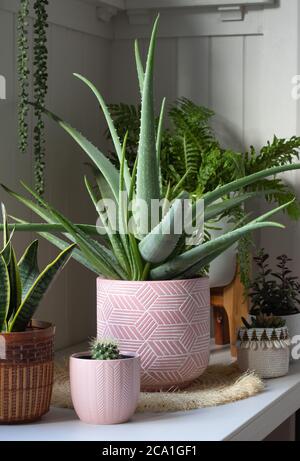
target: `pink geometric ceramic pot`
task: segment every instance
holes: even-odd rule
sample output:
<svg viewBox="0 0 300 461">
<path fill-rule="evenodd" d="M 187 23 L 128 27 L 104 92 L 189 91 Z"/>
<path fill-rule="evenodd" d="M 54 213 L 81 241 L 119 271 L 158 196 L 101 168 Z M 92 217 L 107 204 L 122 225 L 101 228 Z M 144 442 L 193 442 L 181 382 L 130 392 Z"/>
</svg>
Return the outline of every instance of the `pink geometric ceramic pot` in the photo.
<svg viewBox="0 0 300 461">
<path fill-rule="evenodd" d="M 98 277 L 97 284 L 97 337 L 114 338 L 118 343 L 121 349 L 137 352 L 141 357 L 142 377 L 141 375 L 142 390 L 155 391 L 172 389 L 175 387 L 184 388 L 203 373 L 208 366 L 209 358 L 210 334 L 210 295 L 208 278 L 199 278 L 190 280 L 148 281 L 142 282 L 105 280 Z"/>
<path fill-rule="evenodd" d="M 89 424 L 100 425 L 117 424 L 127 422 L 132 416 L 136 409 L 140 392 L 140 358 L 134 353 L 121 352 L 122 358 L 117 360 L 94 360 L 90 358 L 90 353 L 86 352 L 72 355 L 70 359 L 70 373 L 71 393 L 73 405 L 76 412 L 81 421 Z"/>
</svg>

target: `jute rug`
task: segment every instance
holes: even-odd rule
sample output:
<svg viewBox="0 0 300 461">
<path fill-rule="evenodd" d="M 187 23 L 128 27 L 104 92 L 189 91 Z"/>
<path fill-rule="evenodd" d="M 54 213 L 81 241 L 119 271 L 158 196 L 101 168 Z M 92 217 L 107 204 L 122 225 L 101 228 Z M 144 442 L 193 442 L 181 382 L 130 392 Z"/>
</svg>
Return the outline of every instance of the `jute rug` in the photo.
<svg viewBox="0 0 300 461">
<path fill-rule="evenodd" d="M 234 402 L 240 400 L 253 396 L 264 390 L 264 384 L 258 376 L 250 372 L 242 374 L 235 363 L 228 365 L 213 365 L 209 366 L 205 373 L 188 388 L 182 391 L 173 392 L 141 393 L 139 402 L 137 412 L 166 412 L 195 409 L 216 406 Z M 73 408 L 70 393 L 70 387 L 68 369 L 68 365 L 63 365 L 57 363 L 55 367 L 55 375 L 52 402 L 53 406 L 64 408 Z"/>
</svg>

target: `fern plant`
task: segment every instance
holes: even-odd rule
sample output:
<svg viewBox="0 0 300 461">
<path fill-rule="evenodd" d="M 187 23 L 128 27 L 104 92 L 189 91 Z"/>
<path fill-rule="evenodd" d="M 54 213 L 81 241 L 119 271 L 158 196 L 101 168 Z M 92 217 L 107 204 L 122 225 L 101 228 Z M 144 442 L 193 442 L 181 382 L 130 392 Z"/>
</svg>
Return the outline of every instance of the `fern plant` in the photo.
<svg viewBox="0 0 300 461">
<path fill-rule="evenodd" d="M 222 148 L 210 125 L 211 120 L 214 115 L 213 111 L 197 105 L 185 98 L 180 98 L 169 110 L 169 116 L 171 127 L 162 131 L 161 154 L 161 163 L 162 185 L 164 193 L 173 198 L 185 189 L 195 199 L 210 191 L 231 181 L 272 167 L 288 165 L 299 159 L 300 137 L 293 137 L 289 139 L 280 139 L 274 136 L 273 141 L 268 143 L 257 153 L 252 145 L 249 151 L 243 154 L 227 149 Z M 285 210 L 291 219 L 296 220 L 300 218 L 300 206 L 293 190 L 281 178 L 272 178 L 258 181 L 247 186 L 243 192 L 261 191 L 267 202 L 281 205 L 289 203 Z M 116 127 L 117 132 L 122 140 L 127 130 L 130 135 L 130 142 L 127 146 L 127 155 L 129 166 L 133 167 L 137 154 L 137 148 L 139 136 L 139 125 L 140 107 L 130 106 L 121 103 L 108 106 Z M 241 279 L 247 291 L 251 282 L 250 278 L 251 254 L 254 243 L 250 233 L 239 240 L 238 245 L 238 255 Z M 233 223 L 237 223 L 246 215 L 243 207 L 239 206 L 229 210 L 228 214 Z M 110 155 L 113 160 L 116 155 L 111 151 Z M 107 139 L 112 138 L 108 130 Z"/>
<path fill-rule="evenodd" d="M 85 83 L 95 96 L 103 112 L 109 128 L 120 167 L 119 169 L 97 148 L 84 137 L 80 132 L 51 112 L 45 112 L 50 117 L 74 139 L 86 153 L 98 171 L 96 188 L 85 178 L 86 188 L 106 231 L 105 244 L 92 237 L 91 233 L 97 234 L 97 227 L 80 224 L 74 224 L 27 186 L 25 186 L 33 200 L 5 188 L 13 196 L 28 207 L 47 223 L 41 224 L 31 224 L 18 219 L 15 228 L 25 230 L 36 230 L 45 238 L 62 249 L 66 248 L 69 240 L 77 243 L 79 248 L 73 251 L 73 257 L 97 274 L 112 279 L 137 280 L 163 280 L 199 277 L 209 263 L 241 238 L 255 230 L 267 227 L 284 227 L 268 219 L 275 213 L 286 208 L 287 203 L 249 222 L 240 221 L 233 230 L 212 241 L 201 240 L 194 247 L 186 243 L 186 231 L 177 232 L 174 225 L 181 217 L 184 201 L 189 194 L 184 191 L 178 195 L 169 209 L 161 216 L 157 224 L 146 232 L 141 232 L 140 227 L 145 218 L 151 218 L 151 205 L 153 200 L 164 198 L 161 169 L 164 105 L 163 101 L 160 116 L 157 124 L 154 112 L 153 87 L 154 59 L 158 21 L 157 17 L 152 33 L 145 70 L 141 60 L 137 42 L 135 47 L 137 67 L 141 96 L 140 131 L 139 140 L 136 148 L 137 158 L 131 171 L 126 160 L 128 134 L 120 141 L 116 128 L 103 98 L 95 86 L 83 76 L 75 74 L 76 78 Z M 241 193 L 237 196 L 231 196 L 231 193 L 243 190 L 255 182 L 288 170 L 300 169 L 300 163 L 274 167 L 231 181 L 201 195 L 204 206 L 206 223 L 212 221 L 260 193 Z M 99 197 L 112 199 L 117 211 L 119 225 L 117 230 L 113 229 L 110 219 L 98 204 Z M 147 217 L 143 207 L 133 212 L 128 205 L 133 198 L 148 205 L 146 209 Z M 192 208 L 196 213 L 195 203 Z M 128 226 L 133 221 L 135 226 Z M 59 230 L 63 235 L 57 236 Z"/>
<path fill-rule="evenodd" d="M 41 273 L 37 263 L 38 241 L 36 240 L 31 243 L 25 251 L 18 263 L 15 251 L 12 245 L 13 231 L 10 235 L 5 207 L 2 203 L 3 231 L 3 247 L 0 251 L 0 332 L 21 332 L 26 329 L 46 291 L 51 284 L 54 278 L 62 269 L 68 261 L 74 248 L 74 244 L 66 247 L 58 256 L 55 260 L 48 265 Z"/>
</svg>

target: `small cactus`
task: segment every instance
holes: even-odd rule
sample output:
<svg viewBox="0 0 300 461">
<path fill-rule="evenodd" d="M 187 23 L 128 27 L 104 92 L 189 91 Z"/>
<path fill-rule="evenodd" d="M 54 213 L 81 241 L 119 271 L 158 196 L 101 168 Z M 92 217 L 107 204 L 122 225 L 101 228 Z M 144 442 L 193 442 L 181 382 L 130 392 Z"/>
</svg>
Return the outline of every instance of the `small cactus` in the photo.
<svg viewBox="0 0 300 461">
<path fill-rule="evenodd" d="M 118 359 L 120 354 L 119 350 L 118 345 L 114 340 L 108 339 L 98 339 L 96 338 L 91 341 L 90 348 L 91 355 L 92 359 L 97 360 L 114 360 Z"/>
<path fill-rule="evenodd" d="M 247 322 L 246 318 L 242 318 L 242 320 L 244 324 L 247 329 L 262 328 L 281 328 L 285 326 L 287 322 L 280 317 L 278 317 L 271 315 L 269 316 L 265 314 L 260 314 L 255 317 L 251 317 L 251 323 Z"/>
</svg>

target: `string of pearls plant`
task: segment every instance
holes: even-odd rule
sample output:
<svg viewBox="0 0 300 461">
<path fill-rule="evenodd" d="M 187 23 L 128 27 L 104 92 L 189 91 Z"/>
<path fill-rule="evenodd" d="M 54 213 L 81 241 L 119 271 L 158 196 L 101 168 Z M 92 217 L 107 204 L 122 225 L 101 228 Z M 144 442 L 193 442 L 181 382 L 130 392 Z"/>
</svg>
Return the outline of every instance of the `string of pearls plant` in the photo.
<svg viewBox="0 0 300 461">
<path fill-rule="evenodd" d="M 22 153 L 26 153 L 28 146 L 28 126 L 27 122 L 28 110 L 28 96 L 29 84 L 28 79 L 30 71 L 29 72 L 28 43 L 28 26 L 29 4 L 29 0 L 21 0 L 18 16 L 18 59 L 17 63 L 19 80 L 19 108 L 18 112 L 19 122 L 19 148 Z"/>
<path fill-rule="evenodd" d="M 48 0 L 35 0 L 33 6 L 35 14 L 33 28 L 34 35 L 33 54 L 33 84 L 35 125 L 33 130 L 34 136 L 33 151 L 34 149 L 34 165 L 35 191 L 39 196 L 43 196 L 45 188 L 45 126 L 43 118 L 43 114 L 48 88 L 48 72 L 47 63 L 48 59 L 47 38 L 48 16 L 47 12 Z M 19 141 L 20 151 L 24 153 L 28 148 L 28 128 L 29 82 L 30 73 L 29 62 L 28 20 L 30 5 L 30 0 L 21 0 L 18 18 L 18 32 L 19 30 L 18 45 L 19 50 L 18 59 L 18 68 L 20 89 L 19 98 Z"/>
</svg>

